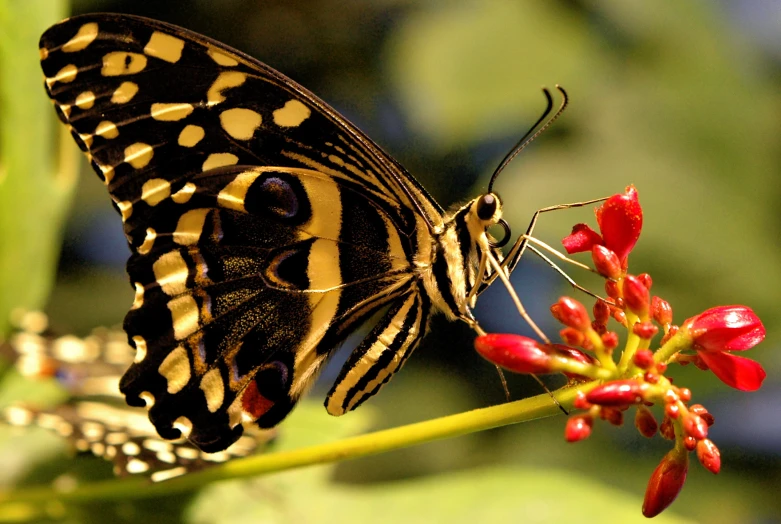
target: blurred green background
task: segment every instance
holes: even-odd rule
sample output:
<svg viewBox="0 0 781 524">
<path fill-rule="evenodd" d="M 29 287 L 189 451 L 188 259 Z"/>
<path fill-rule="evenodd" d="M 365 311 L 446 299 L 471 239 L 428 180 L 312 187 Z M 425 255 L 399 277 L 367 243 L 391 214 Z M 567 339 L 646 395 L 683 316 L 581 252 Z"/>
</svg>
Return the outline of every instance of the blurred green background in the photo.
<svg viewBox="0 0 781 524">
<path fill-rule="evenodd" d="M 570 92 L 571 106 L 560 120 L 506 169 L 495 188 L 503 196 L 507 221 L 520 233 L 536 208 L 608 195 L 635 183 L 645 211 L 644 231 L 629 269 L 653 275 L 655 292 L 673 304 L 676 323 L 713 305 L 736 303 L 752 306 L 767 325 L 768 340 L 747 355 L 762 362 L 769 374 L 763 389 L 753 395 L 730 390 L 709 374 L 685 367 L 671 374 L 717 417 L 710 434 L 722 451 L 723 471 L 716 478 L 694 462 L 682 495 L 660 521 L 781 523 L 781 439 L 779 330 L 781 310 L 775 303 L 781 282 L 779 227 L 781 152 L 781 3 L 762 0 L 647 2 L 639 0 L 472 1 L 458 0 L 204 0 L 156 2 L 93 0 L 0 0 L 0 313 L 14 306 L 45 307 L 55 332 L 85 334 L 94 326 L 120 324 L 133 295 L 122 268 L 129 252 L 103 186 L 81 159 L 73 200 L 69 200 L 76 145 L 58 140 L 56 120 L 41 86 L 35 43 L 43 29 L 65 15 L 99 11 L 134 13 L 171 22 L 208 35 L 255 56 L 311 89 L 361 128 L 411 171 L 446 208 L 484 191 L 490 172 L 545 106 L 539 87 L 560 84 Z M 61 516 L 72 521 L 223 522 L 523 522 L 638 521 L 645 482 L 670 443 L 640 438 L 630 423 L 622 430 L 598 423 L 593 438 L 572 446 L 563 442 L 563 416 L 337 465 L 210 487 L 198 494 L 171 499 L 86 506 Z M 283 426 L 282 445 L 322 442 L 346 433 L 393 426 L 500 402 L 505 398 L 494 369 L 474 354 L 469 329 L 437 318 L 428 337 L 401 373 L 367 406 L 341 420 L 331 421 L 318 404 L 338 368 L 329 369 L 300 416 Z M 0 478 L 5 488 L 23 480 L 35 466 L 43 479 L 68 471 L 94 478 L 110 477 L 110 467 L 87 457 L 68 459 L 56 438 L 5 432 L 0 433 L 0 462 L 10 465 Z M 557 331 L 546 315 L 547 306 L 568 290 L 551 270 L 527 256 L 513 277 L 519 295 L 549 334 Z M 477 315 L 489 331 L 525 331 L 499 285 L 482 295 Z M 535 235 L 555 246 L 575 222 L 594 221 L 591 208 L 544 215 Z M 513 377 L 510 384 L 514 398 L 540 393 L 532 381 Z M 0 385 L 0 400 L 7 402 L 16 393 L 7 376 Z M 572 269 L 575 279 L 598 290 L 600 282 Z"/>
</svg>

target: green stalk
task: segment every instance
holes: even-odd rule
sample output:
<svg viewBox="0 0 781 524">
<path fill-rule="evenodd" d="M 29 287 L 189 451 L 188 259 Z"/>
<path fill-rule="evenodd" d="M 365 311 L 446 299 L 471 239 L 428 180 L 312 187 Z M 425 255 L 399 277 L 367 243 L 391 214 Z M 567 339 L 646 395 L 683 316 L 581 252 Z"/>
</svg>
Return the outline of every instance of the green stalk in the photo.
<svg viewBox="0 0 781 524">
<path fill-rule="evenodd" d="M 59 492 L 50 487 L 36 487 L 0 494 L 0 516 L 13 508 L 15 514 L 25 515 L 24 506 L 119 499 L 125 500 L 158 497 L 195 490 L 209 483 L 222 480 L 245 478 L 308 466 L 364 457 L 442 439 L 455 437 L 492 428 L 549 417 L 560 413 L 559 408 L 547 394 L 527 399 L 425 421 L 295 450 L 279 452 L 233 460 L 224 464 L 157 484 L 150 483 L 146 478 L 136 477 L 84 484 L 69 492 Z M 558 390 L 553 395 L 564 408 L 571 408 L 577 391 L 588 391 L 598 383 L 591 382 L 572 388 Z"/>
</svg>

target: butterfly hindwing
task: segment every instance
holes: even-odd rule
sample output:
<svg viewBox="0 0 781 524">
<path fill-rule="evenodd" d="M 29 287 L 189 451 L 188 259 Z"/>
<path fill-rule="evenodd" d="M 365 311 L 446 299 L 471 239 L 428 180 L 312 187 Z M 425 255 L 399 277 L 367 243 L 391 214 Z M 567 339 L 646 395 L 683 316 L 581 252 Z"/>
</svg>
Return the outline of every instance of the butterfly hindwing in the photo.
<svg viewBox="0 0 781 524">
<path fill-rule="evenodd" d="M 164 23 L 131 16 L 85 15 L 60 22 L 42 35 L 40 47 L 46 87 L 58 113 L 103 180 L 123 220 L 125 233 L 133 253 L 127 268 L 137 295 L 124 326 L 137 357 L 119 385 L 129 404 L 150 407 L 150 417 L 161 437 L 176 439 L 185 428 L 191 441 L 205 451 L 223 450 L 240 436 L 243 422 L 253 421 L 266 428 L 275 425 L 290 411 L 332 351 L 357 326 L 384 305 L 392 304 L 388 313 L 345 366 L 329 397 L 328 410 L 336 415 L 350 410 L 374 393 L 401 364 L 424 334 L 429 306 L 416 276 L 415 264 L 430 247 L 429 232 L 442 226 L 442 211 L 413 178 L 362 133 L 307 90 L 262 63 L 210 39 Z"/>
<path fill-rule="evenodd" d="M 170 199 L 162 200 L 151 216 L 158 229 L 144 239 L 133 240 L 136 249 L 127 268 L 137 292 L 135 301 L 124 326 L 140 355 L 120 384 L 130 404 L 151 403 L 150 417 L 164 436 L 176 434 L 173 425 L 177 420 L 193 428 L 190 438 L 205 450 L 223 446 L 220 437 L 242 417 L 249 417 L 264 427 L 274 426 L 290 410 L 333 347 L 363 319 L 407 287 L 411 278 L 410 257 L 391 220 L 380 207 L 331 178 L 309 170 L 232 167 L 219 168 L 192 178 L 196 188 L 191 199 L 181 205 Z M 342 231 L 341 220 L 349 216 L 349 231 Z M 329 200 L 315 197 L 328 191 L 334 193 Z M 174 348 L 169 353 L 149 348 Z"/>
</svg>

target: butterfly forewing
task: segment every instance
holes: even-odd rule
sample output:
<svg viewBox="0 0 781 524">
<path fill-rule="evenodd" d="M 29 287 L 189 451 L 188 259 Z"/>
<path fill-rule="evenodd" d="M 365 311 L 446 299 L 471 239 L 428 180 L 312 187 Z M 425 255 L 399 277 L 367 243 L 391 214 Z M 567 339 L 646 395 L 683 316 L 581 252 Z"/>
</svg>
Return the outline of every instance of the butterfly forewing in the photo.
<svg viewBox="0 0 781 524">
<path fill-rule="evenodd" d="M 63 21 L 43 34 L 40 45 L 46 88 L 59 114 L 102 178 L 121 216 L 132 253 L 127 269 L 137 294 L 124 326 L 137 357 L 119 384 L 129 404 L 149 407 L 152 422 L 162 437 L 177 438 L 184 429 L 193 443 L 207 452 L 223 450 L 241 435 L 242 422 L 253 421 L 266 428 L 275 425 L 291 410 L 334 348 L 362 322 L 390 301 L 397 301 L 344 368 L 328 399 L 329 413 L 344 414 L 374 393 L 398 368 L 424 334 L 429 310 L 415 267 L 431 248 L 431 234 L 443 225 L 441 209 L 409 175 L 370 140 L 303 87 L 248 56 L 199 35 L 163 23 L 135 17 L 112 15 L 87 15 Z"/>
</svg>

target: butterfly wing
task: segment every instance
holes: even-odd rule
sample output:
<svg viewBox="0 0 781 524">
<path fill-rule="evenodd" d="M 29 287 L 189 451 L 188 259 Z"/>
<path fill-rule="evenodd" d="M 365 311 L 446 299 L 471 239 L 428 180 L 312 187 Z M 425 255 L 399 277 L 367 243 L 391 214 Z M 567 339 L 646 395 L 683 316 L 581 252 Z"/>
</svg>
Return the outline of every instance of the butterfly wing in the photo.
<svg viewBox="0 0 781 524">
<path fill-rule="evenodd" d="M 137 296 L 124 324 L 137 358 L 119 384 L 129 404 L 150 406 L 150 417 L 161 437 L 176 438 L 186 429 L 192 442 L 207 452 L 223 450 L 240 436 L 243 422 L 251 420 L 266 428 L 275 425 L 292 409 L 334 347 L 370 315 L 393 300 L 414 304 L 403 311 L 405 321 L 385 326 L 384 338 L 397 353 L 408 354 L 423 334 L 429 310 L 422 303 L 413 262 L 442 223 L 442 211 L 411 176 L 363 134 L 303 87 L 250 57 L 207 38 L 165 23 L 130 16 L 86 15 L 62 21 L 43 34 L 40 45 L 46 87 L 58 113 L 103 180 L 122 218 L 132 255 L 127 268 Z M 339 381 L 358 382 L 363 374 L 381 375 L 375 352 L 366 352 Z M 348 410 L 350 396 L 367 397 L 378 388 L 367 383 L 368 389 L 355 389 L 328 410 L 336 415 Z M 364 343 L 371 347 L 384 331 L 375 329 Z"/>
</svg>

